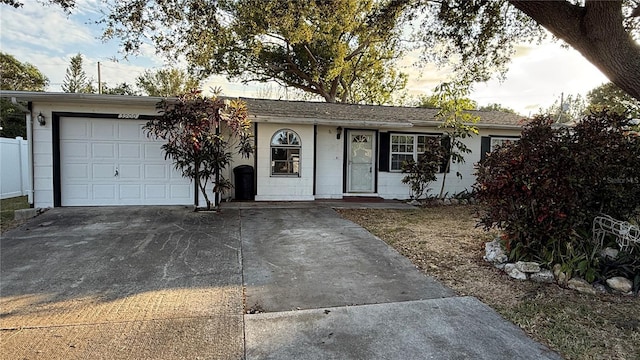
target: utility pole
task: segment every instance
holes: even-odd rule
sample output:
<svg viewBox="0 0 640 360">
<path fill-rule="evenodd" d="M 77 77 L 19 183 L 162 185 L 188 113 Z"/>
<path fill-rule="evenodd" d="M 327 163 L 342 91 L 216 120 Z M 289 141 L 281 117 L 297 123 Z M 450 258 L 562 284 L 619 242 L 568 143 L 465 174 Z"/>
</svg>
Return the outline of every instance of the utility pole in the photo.
<svg viewBox="0 0 640 360">
<path fill-rule="evenodd" d="M 561 94 L 561 99 L 560 104 L 557 121 L 555 122 L 559 123 L 561 119 L 562 115 L 564 111 L 564 100 L 563 91 Z"/>
<path fill-rule="evenodd" d="M 98 94 L 102 94 L 102 90 L 101 75 L 101 69 L 100 62 L 97 62 L 97 66 L 98 82 Z"/>
</svg>

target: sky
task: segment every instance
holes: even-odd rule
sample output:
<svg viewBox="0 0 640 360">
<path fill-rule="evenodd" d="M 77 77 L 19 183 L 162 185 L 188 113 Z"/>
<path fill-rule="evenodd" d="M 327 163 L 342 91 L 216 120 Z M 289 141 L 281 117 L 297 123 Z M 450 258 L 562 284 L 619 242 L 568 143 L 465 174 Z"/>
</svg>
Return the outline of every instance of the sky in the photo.
<svg viewBox="0 0 640 360">
<path fill-rule="evenodd" d="M 33 64 L 51 80 L 47 91 L 59 92 L 71 57 L 80 52 L 83 56 L 84 70 L 89 77 L 97 81 L 98 61 L 100 65 L 102 81 L 112 86 L 124 82 L 135 84 L 136 77 L 148 69 L 158 69 L 172 64 L 166 64 L 151 46 L 143 46 L 140 55 L 123 60 L 115 41 L 105 43 L 100 40 L 102 27 L 93 23 L 101 17 L 101 0 L 78 0 L 76 8 L 69 17 L 57 6 L 43 6 L 35 0 L 24 0 L 24 7 L 16 9 L 0 4 L 0 50 L 14 56 L 20 61 Z M 492 80 L 486 83 L 476 84 L 470 97 L 482 105 L 497 103 L 515 110 L 525 116 L 536 114 L 539 109 L 546 109 L 559 99 L 561 95 L 585 95 L 590 90 L 609 80 L 574 49 L 561 47 L 560 43 L 548 41 L 540 45 L 518 44 L 505 81 Z M 428 95 L 440 83 L 447 80 L 448 72 L 428 64 L 421 69 L 413 65 L 418 57 L 417 53 L 410 53 L 398 63 L 399 69 L 409 75 L 407 89 L 410 96 Z M 238 82 L 230 82 L 221 76 L 212 76 L 205 81 L 203 88 L 221 87 L 225 96 L 252 97 L 286 97 L 286 93 L 273 84 L 254 84 L 244 85 Z"/>
</svg>

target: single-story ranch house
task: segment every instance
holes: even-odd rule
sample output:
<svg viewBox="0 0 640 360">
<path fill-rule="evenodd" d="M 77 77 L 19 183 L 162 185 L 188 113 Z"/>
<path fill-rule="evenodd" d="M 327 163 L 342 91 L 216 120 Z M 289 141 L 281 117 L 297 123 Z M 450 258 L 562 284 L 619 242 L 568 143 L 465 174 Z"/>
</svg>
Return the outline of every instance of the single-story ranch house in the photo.
<svg viewBox="0 0 640 360">
<path fill-rule="evenodd" d="M 401 182 L 400 164 L 404 160 L 417 157 L 426 138 L 441 135 L 435 109 L 271 100 L 242 98 L 247 104 L 255 138 L 255 153 L 247 159 L 237 156 L 224 175 L 234 182 L 234 168 L 244 164 L 243 176 L 253 176 L 250 197 L 256 201 L 297 201 L 365 196 L 389 199 L 407 199 L 411 196 L 409 186 Z M 154 97 L 61 93 L 3 91 L 2 97 L 28 102 L 27 124 L 30 147 L 30 177 L 33 185 L 28 200 L 36 207 L 121 205 L 192 205 L 199 197 L 193 183 L 179 174 L 161 152 L 162 142 L 149 139 L 142 131 L 142 126 L 157 115 L 156 104 L 162 99 Z M 474 166 L 492 146 L 518 137 L 521 131 L 520 116 L 499 112 L 473 112 L 481 117 L 478 127 L 480 135 L 464 140 L 473 153 L 468 154 L 464 164 L 454 164 L 447 178 L 445 191 L 451 195 L 470 189 L 474 181 Z M 443 174 L 438 174 L 438 180 L 431 185 L 435 194 L 440 188 Z"/>
</svg>

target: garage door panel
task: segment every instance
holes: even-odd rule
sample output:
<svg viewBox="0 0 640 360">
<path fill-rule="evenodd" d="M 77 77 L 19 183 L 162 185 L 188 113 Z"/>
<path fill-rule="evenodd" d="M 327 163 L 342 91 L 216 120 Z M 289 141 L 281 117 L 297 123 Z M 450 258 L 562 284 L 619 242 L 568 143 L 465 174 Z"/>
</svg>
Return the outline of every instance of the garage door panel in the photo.
<svg viewBox="0 0 640 360">
<path fill-rule="evenodd" d="M 119 122 L 118 127 L 118 139 L 123 140 L 131 140 L 138 141 L 143 139 L 146 137 L 142 129 L 143 125 L 136 122 L 126 123 L 128 122 Z"/>
<path fill-rule="evenodd" d="M 192 184 L 187 184 L 189 185 L 170 185 L 170 190 L 171 198 L 173 199 L 177 199 L 189 197 L 190 194 L 192 189 Z"/>
<path fill-rule="evenodd" d="M 60 154 L 68 159 L 74 159 L 86 160 L 90 158 L 89 144 L 84 141 L 83 142 L 69 141 L 66 145 L 64 154 Z"/>
<path fill-rule="evenodd" d="M 142 179 L 141 174 L 141 165 L 137 164 L 119 164 L 119 178 L 123 180 L 138 180 L 138 181 Z"/>
<path fill-rule="evenodd" d="M 119 188 L 119 198 L 123 200 L 136 200 L 136 203 L 139 203 L 140 200 L 142 200 L 142 196 L 141 185 L 135 184 L 122 184 Z"/>
<path fill-rule="evenodd" d="M 85 201 L 91 198 L 90 197 L 89 185 L 80 184 L 76 184 L 74 185 L 69 185 L 69 193 L 67 194 L 69 199 L 72 200 L 80 200 Z"/>
<path fill-rule="evenodd" d="M 138 143 L 119 143 L 118 146 L 118 152 L 120 160 L 127 160 L 138 161 L 142 159 L 141 154 L 141 145 Z"/>
<path fill-rule="evenodd" d="M 90 123 L 79 121 L 74 121 L 73 124 L 67 127 L 64 132 L 60 134 L 60 140 L 71 139 L 86 139 L 90 137 Z"/>
<path fill-rule="evenodd" d="M 64 117 L 60 119 L 61 206 L 121 205 L 187 205 L 193 203 L 194 189 L 189 179 L 185 179 L 173 167 L 171 160 L 165 160 L 161 148 L 163 141 L 150 139 L 145 136 L 142 128 L 146 121 L 135 119 L 70 118 Z"/>
<path fill-rule="evenodd" d="M 92 179 L 97 180 L 101 180 L 116 181 L 115 176 L 116 172 L 116 168 L 115 164 L 93 164 L 92 169 Z"/>
<path fill-rule="evenodd" d="M 93 184 L 93 198 L 97 200 L 116 200 L 116 184 Z"/>
<path fill-rule="evenodd" d="M 182 175 L 180 171 L 175 169 L 175 168 L 172 164 L 169 168 L 169 178 L 170 178 L 172 182 L 178 181 L 181 182 L 185 179 Z"/>
<path fill-rule="evenodd" d="M 149 185 L 149 184 L 144 186 L 145 188 L 145 198 L 150 199 L 166 199 L 167 197 L 166 185 Z"/>
<path fill-rule="evenodd" d="M 91 138 L 98 140 L 117 140 L 117 122 L 109 119 L 94 119 L 90 122 L 92 123 L 91 130 Z"/>
<path fill-rule="evenodd" d="M 89 173 L 88 167 L 86 163 L 82 163 L 76 164 L 72 163 L 64 166 L 62 170 L 63 180 L 77 180 L 86 181 L 90 178 Z"/>
<path fill-rule="evenodd" d="M 92 143 L 92 157 L 98 159 L 116 159 L 116 153 L 115 144 L 111 143 Z"/>
<path fill-rule="evenodd" d="M 161 143 L 145 143 L 144 145 L 143 143 L 144 149 L 144 159 L 147 160 L 152 160 L 164 159 L 164 156 L 162 152 Z M 160 154 L 160 157 L 157 155 Z"/>
<path fill-rule="evenodd" d="M 167 179 L 166 172 L 166 165 L 162 164 L 153 164 L 149 165 L 144 165 L 144 178 L 147 179 Z"/>
</svg>

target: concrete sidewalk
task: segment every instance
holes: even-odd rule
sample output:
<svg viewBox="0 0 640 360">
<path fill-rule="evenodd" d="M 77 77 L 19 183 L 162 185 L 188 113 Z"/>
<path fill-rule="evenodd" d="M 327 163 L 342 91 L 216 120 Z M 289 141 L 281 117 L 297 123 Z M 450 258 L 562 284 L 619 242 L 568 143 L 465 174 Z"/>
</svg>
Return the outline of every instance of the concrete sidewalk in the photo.
<svg viewBox="0 0 640 360">
<path fill-rule="evenodd" d="M 249 203 L 235 208 L 225 207 L 223 213 L 195 213 L 185 207 L 114 207 L 53 209 L 2 235 L 0 250 L 0 359 L 417 359 L 512 359 L 559 359 L 558 355 L 530 339 L 519 329 L 474 298 L 458 297 L 450 290 L 419 272 L 408 260 L 356 224 L 340 218 L 328 203 L 263 204 Z M 347 206 L 361 207 L 369 205 L 346 203 Z M 406 206 L 398 202 L 387 206 Z"/>
</svg>

